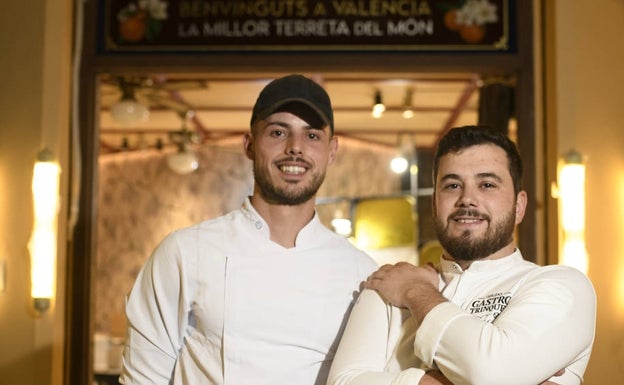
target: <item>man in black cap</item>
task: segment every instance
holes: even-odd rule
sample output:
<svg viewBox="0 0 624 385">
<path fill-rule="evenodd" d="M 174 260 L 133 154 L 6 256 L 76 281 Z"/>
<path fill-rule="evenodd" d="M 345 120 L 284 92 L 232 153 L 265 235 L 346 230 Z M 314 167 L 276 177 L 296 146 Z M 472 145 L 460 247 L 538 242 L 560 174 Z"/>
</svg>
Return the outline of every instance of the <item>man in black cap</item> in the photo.
<svg viewBox="0 0 624 385">
<path fill-rule="evenodd" d="M 333 115 L 330 98 L 320 85 L 302 75 L 290 75 L 270 82 L 261 92 L 252 111 L 250 132 L 244 137 L 244 151 L 253 164 L 255 181 L 253 193 L 239 209 L 221 217 L 177 231 L 165 238 L 142 269 L 128 298 L 126 312 L 129 326 L 127 346 L 124 355 L 121 382 L 125 384 L 183 384 L 324 385 L 343 327 L 360 284 L 377 267 L 371 258 L 322 225 L 315 211 L 315 195 L 324 179 L 327 167 L 334 161 L 338 145 L 334 132 Z"/>
</svg>

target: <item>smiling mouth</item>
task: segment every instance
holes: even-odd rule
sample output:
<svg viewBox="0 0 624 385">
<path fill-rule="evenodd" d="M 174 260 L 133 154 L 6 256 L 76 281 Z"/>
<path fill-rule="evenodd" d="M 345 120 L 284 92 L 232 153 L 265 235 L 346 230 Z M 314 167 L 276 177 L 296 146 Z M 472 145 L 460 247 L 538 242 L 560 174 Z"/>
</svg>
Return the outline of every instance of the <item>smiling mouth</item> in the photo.
<svg viewBox="0 0 624 385">
<path fill-rule="evenodd" d="M 479 223 L 484 220 L 480 218 L 455 218 L 454 221 L 463 224 L 470 224 Z"/>
<path fill-rule="evenodd" d="M 286 174 L 294 175 L 298 175 L 302 174 L 306 172 L 306 168 L 301 166 L 289 165 L 282 165 L 280 166 L 279 167 L 280 171 Z"/>
<path fill-rule="evenodd" d="M 482 214 L 475 210 L 465 209 L 458 210 L 450 216 L 450 219 L 456 223 L 469 225 L 474 224 L 478 224 L 484 222 L 488 222 L 490 218 L 488 215 Z"/>
</svg>

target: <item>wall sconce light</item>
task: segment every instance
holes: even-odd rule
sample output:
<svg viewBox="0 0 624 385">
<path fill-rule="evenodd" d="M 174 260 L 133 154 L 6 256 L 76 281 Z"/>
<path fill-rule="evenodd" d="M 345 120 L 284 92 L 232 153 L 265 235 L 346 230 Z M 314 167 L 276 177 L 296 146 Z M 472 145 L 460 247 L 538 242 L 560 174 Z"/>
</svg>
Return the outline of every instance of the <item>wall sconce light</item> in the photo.
<svg viewBox="0 0 624 385">
<path fill-rule="evenodd" d="M 50 301 L 54 297 L 57 249 L 57 218 L 59 207 L 59 182 L 61 170 L 60 166 L 49 149 L 44 148 L 37 156 L 33 172 L 32 188 L 34 204 L 34 223 L 32 235 L 28 246 L 31 258 L 31 296 L 34 302 L 34 308 L 40 314 L 45 312 L 50 306 Z"/>
<path fill-rule="evenodd" d="M 578 152 L 574 150 L 569 150 L 562 158 L 559 163 L 558 178 L 558 193 L 563 246 L 559 259 L 559 263 L 574 267 L 587 274 L 588 264 L 588 257 L 585 242 L 585 164 L 582 155 Z"/>
<path fill-rule="evenodd" d="M 381 118 L 386 109 L 385 105 L 383 104 L 381 92 L 380 90 L 376 90 L 374 96 L 374 102 L 372 110 L 372 116 L 377 119 Z"/>
<path fill-rule="evenodd" d="M 412 105 L 412 98 L 413 90 L 412 88 L 408 88 L 407 90 L 406 88 L 406 93 L 404 98 L 403 107 L 402 117 L 406 119 L 410 119 L 414 117 L 414 113 Z"/>
<path fill-rule="evenodd" d="M 135 96 L 135 91 L 136 85 L 131 81 L 120 79 L 120 86 L 122 93 L 121 99 L 111 107 L 111 114 L 114 120 L 125 126 L 131 126 L 146 121 L 149 117 L 149 109 L 144 105 L 138 102 Z"/>
</svg>

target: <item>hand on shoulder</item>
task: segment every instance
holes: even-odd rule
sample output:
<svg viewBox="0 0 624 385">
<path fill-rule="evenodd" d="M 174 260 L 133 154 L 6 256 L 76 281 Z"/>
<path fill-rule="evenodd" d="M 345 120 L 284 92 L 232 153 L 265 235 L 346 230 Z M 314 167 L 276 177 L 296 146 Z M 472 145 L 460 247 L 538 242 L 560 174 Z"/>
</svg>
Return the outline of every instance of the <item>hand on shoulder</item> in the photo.
<svg viewBox="0 0 624 385">
<path fill-rule="evenodd" d="M 365 286 L 366 288 L 375 290 L 387 301 L 394 306 L 409 309 L 419 324 L 422 320 L 433 307 L 438 304 L 447 301 L 439 291 L 439 277 L 437 272 L 432 265 L 417 266 L 406 262 L 400 262 L 394 265 L 385 265 L 381 267 L 374 273 L 369 276 Z"/>
</svg>

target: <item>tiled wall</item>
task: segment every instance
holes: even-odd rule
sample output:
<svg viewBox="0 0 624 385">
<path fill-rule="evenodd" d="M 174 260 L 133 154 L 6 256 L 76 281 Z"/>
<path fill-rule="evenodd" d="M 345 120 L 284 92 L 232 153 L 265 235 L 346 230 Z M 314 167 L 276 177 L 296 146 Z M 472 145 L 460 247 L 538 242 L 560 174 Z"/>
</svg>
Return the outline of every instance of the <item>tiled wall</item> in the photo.
<svg viewBox="0 0 624 385">
<path fill-rule="evenodd" d="M 99 174 L 99 201 L 97 247 L 95 274 L 95 294 L 94 319 L 96 331 L 121 336 L 125 334 L 123 310 L 125 296 L 129 291 L 139 270 L 156 245 L 172 230 L 220 215 L 238 207 L 247 195 L 252 192 L 253 180 L 250 161 L 237 149 L 233 150 L 205 147 L 197 152 L 200 166 L 196 172 L 188 175 L 177 175 L 167 168 L 164 153 L 152 151 L 101 156 Z M 336 162 L 329 168 L 325 182 L 318 194 L 319 197 L 360 197 L 393 194 L 399 191 L 400 179 L 388 169 L 394 150 L 341 140 Z"/>
</svg>

